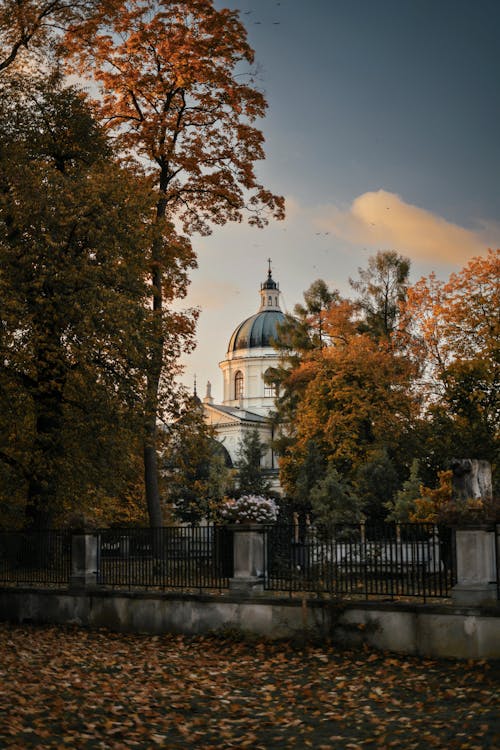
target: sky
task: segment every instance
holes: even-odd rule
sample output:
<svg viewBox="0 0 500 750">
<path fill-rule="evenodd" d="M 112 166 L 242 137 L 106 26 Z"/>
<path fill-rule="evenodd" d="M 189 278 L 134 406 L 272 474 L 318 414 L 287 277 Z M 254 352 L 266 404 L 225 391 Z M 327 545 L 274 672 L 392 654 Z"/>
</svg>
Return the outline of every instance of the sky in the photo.
<svg viewBox="0 0 500 750">
<path fill-rule="evenodd" d="M 394 250 L 411 259 L 411 281 L 433 272 L 442 280 L 465 265 L 470 258 L 500 246 L 500 6 L 497 0 L 215 0 L 215 6 L 239 9 L 257 60 L 257 84 L 268 100 L 268 115 L 258 123 L 265 136 L 266 159 L 257 165 L 257 176 L 269 190 L 286 198 L 287 219 L 259 230 L 240 223 L 217 227 L 208 238 L 192 238 L 199 260 L 185 305 L 200 307 L 196 351 L 185 358 L 182 380 L 191 390 L 196 376 L 198 394 L 203 397 L 208 379 L 216 402 L 222 399 L 222 376 L 217 363 L 224 359 L 230 335 L 240 322 L 258 310 L 260 283 L 266 279 L 269 257 L 272 261 L 272 273 L 282 292 L 282 307 L 289 313 L 313 281 L 321 278 L 345 295 L 353 294 L 348 283 L 378 250 Z"/>
</svg>

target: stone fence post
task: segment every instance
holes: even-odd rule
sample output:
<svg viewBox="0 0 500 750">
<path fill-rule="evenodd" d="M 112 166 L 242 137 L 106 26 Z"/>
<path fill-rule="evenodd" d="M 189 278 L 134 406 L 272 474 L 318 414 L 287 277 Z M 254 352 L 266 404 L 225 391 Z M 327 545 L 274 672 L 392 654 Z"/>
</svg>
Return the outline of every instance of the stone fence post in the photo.
<svg viewBox="0 0 500 750">
<path fill-rule="evenodd" d="M 495 529 L 493 524 L 479 524 L 454 530 L 455 540 L 457 582 L 452 591 L 452 599 L 455 604 L 478 605 L 492 603 L 497 601 L 497 555 L 500 551 L 496 549 L 495 540 Z"/>
<path fill-rule="evenodd" d="M 70 586 L 72 588 L 83 588 L 96 585 L 98 572 L 98 538 L 97 534 L 88 532 L 79 532 L 72 535 L 72 552 Z"/>
<path fill-rule="evenodd" d="M 233 553 L 234 569 L 233 576 L 229 581 L 229 587 L 232 592 L 249 595 L 263 592 L 265 576 L 265 561 L 266 529 L 263 525 L 256 523 L 234 524 L 229 527 L 233 532 Z"/>
</svg>

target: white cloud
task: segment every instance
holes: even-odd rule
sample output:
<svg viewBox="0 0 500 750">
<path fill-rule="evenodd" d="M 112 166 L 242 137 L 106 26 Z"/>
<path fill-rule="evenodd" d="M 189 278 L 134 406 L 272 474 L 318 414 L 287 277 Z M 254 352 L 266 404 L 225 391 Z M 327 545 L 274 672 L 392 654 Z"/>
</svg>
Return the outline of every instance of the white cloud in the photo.
<svg viewBox="0 0 500 750">
<path fill-rule="evenodd" d="M 439 263 L 456 263 L 461 264 L 472 256 L 484 253 L 488 246 L 498 246 L 500 242 L 500 228 L 492 224 L 482 223 L 477 231 L 470 230 L 448 221 L 430 211 L 405 202 L 396 194 L 382 190 L 367 192 L 357 197 L 348 209 L 340 209 L 335 206 L 323 206 L 315 217 L 315 222 L 318 227 L 342 239 L 354 244 L 363 244 L 383 249 L 393 249 L 408 255 L 413 259 L 432 261 Z"/>
</svg>

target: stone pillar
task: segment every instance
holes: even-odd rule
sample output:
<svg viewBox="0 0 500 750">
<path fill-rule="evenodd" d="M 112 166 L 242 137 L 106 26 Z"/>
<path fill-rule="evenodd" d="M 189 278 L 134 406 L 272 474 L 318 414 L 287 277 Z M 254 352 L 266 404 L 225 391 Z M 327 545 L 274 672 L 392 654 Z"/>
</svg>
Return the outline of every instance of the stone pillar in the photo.
<svg viewBox="0 0 500 750">
<path fill-rule="evenodd" d="M 455 539 L 457 583 L 452 590 L 452 599 L 454 603 L 461 605 L 478 605 L 492 603 L 497 601 L 495 533 L 493 525 L 479 524 L 472 526 L 454 529 Z"/>
<path fill-rule="evenodd" d="M 98 572 L 98 537 L 95 533 L 80 532 L 72 535 L 72 554 L 70 588 L 83 588 L 96 585 Z"/>
<path fill-rule="evenodd" d="M 265 575 L 265 549 L 266 535 L 265 526 L 255 523 L 235 524 L 230 527 L 233 532 L 233 549 L 234 571 L 233 576 L 229 582 L 229 587 L 232 592 L 249 595 L 263 592 Z"/>
</svg>

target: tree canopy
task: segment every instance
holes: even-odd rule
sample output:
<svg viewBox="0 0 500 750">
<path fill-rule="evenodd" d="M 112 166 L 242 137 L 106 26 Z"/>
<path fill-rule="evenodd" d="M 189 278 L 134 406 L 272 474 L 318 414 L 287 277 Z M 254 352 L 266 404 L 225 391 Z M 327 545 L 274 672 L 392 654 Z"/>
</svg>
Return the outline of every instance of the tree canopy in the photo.
<svg viewBox="0 0 500 750">
<path fill-rule="evenodd" d="M 257 180 L 254 164 L 264 157 L 263 136 L 256 123 L 265 113 L 267 103 L 250 75 L 254 55 L 236 11 L 215 9 L 212 0 L 78 0 L 62 3 L 57 0 L 6 0 L 0 11 L 0 62 L 4 149 L 2 155 L 5 243 L 13 257 L 25 243 L 31 248 L 19 270 L 6 256 L 10 271 L 1 282 L 8 288 L 18 282 L 14 275 L 25 267 L 25 289 L 40 305 L 47 288 L 59 301 L 35 314 L 18 302 L 19 293 L 6 302 L 5 319 L 12 321 L 1 335 L 9 353 L 4 399 L 11 399 L 15 342 L 31 337 L 40 343 L 22 347 L 25 386 L 30 368 L 46 380 L 45 407 L 33 402 L 33 414 L 26 410 L 22 434 L 41 460 L 32 460 L 25 479 L 39 521 L 59 491 L 62 465 L 76 478 L 62 435 L 68 427 L 80 448 L 86 443 L 77 437 L 93 419 L 66 418 L 66 395 L 76 384 L 78 371 L 82 387 L 70 397 L 80 408 L 112 410 L 92 392 L 105 383 L 107 397 L 126 405 L 126 421 L 134 427 L 134 440 L 123 439 L 135 453 L 138 439 L 142 445 L 145 495 L 151 524 L 158 527 L 163 521 L 158 478 L 158 423 L 169 421 L 178 408 L 178 389 L 175 383 L 180 353 L 192 346 L 197 310 L 180 311 L 177 301 L 186 295 L 190 271 L 197 265 L 191 235 L 209 233 L 213 226 L 244 219 L 263 227 L 271 217 L 283 218 L 284 203 Z M 59 82 L 55 98 L 46 95 L 55 80 L 53 70 L 78 73 L 89 78 L 88 95 L 64 93 Z M 24 473 L 12 444 L 2 452 L 4 469 Z M 30 78 L 19 73 L 37 68 L 47 90 L 42 99 Z M 84 232 L 90 260 L 80 269 L 80 257 L 72 247 L 81 244 Z M 39 254 L 47 247 L 43 260 L 34 259 L 34 235 L 41 235 Z M 82 330 L 74 334 L 71 327 L 79 311 Z M 76 337 L 82 345 L 79 360 L 72 343 Z M 83 358 L 83 352 L 95 342 L 97 352 Z M 112 259 L 121 242 L 122 261 Z M 107 240 L 109 257 L 100 261 Z M 51 414 L 40 419 L 37 409 Z M 134 298 L 127 308 L 126 293 Z"/>
<path fill-rule="evenodd" d="M 78 73 L 90 73 L 100 85 L 101 96 L 96 102 L 102 117 L 114 131 L 122 148 L 145 163 L 157 193 L 157 221 L 178 222 L 187 238 L 194 233 L 209 234 L 212 226 L 247 218 L 250 224 L 264 227 L 270 215 L 280 220 L 284 215 L 284 201 L 257 181 L 254 163 L 264 158 L 263 135 L 255 123 L 265 112 L 267 104 L 264 97 L 252 83 L 250 75 L 242 75 L 242 66 L 253 63 L 253 51 L 246 40 L 246 32 L 235 11 L 214 9 L 212 0 L 167 0 L 141 3 L 131 0 L 122 0 L 106 14 L 72 27 L 66 37 L 66 50 Z M 161 510 L 157 463 L 157 422 L 161 406 L 161 387 L 164 375 L 165 329 L 163 322 L 165 307 L 170 301 L 168 278 L 171 259 L 160 256 L 157 243 L 152 243 L 150 259 L 151 294 L 156 335 L 149 348 L 146 397 L 144 403 L 144 455 L 146 495 L 151 525 L 161 525 Z M 179 270 L 185 273 L 193 264 L 193 256 L 178 253 L 174 255 Z"/>
<path fill-rule="evenodd" d="M 16 79 L 0 99 L 0 166 L 2 189 L 0 194 L 1 254 L 0 295 L 0 350 L 3 364 L 0 373 L 3 430 L 0 462 L 25 499 L 27 518 L 38 525 L 70 513 L 77 498 L 82 510 L 88 493 L 89 501 L 127 491 L 117 472 L 100 473 L 104 459 L 119 463 L 123 480 L 128 476 L 129 449 L 118 459 L 117 448 L 133 428 L 135 406 L 143 388 L 148 320 L 143 254 L 151 239 L 151 194 L 143 176 L 117 156 L 90 108 L 76 89 L 66 86 L 55 76 L 38 82 Z"/>
<path fill-rule="evenodd" d="M 372 520 L 385 518 L 389 509 L 392 518 L 410 517 L 418 482 L 437 483 L 439 474 L 454 457 L 484 458 L 498 464 L 499 410 L 499 251 L 474 259 L 445 283 L 432 276 L 409 285 L 409 260 L 392 252 L 378 253 L 359 274 L 360 280 L 351 284 L 361 296 L 353 300 L 343 299 L 319 280 L 304 294 L 306 305 L 296 307 L 297 319 L 289 317 L 281 328 L 277 347 L 282 360 L 271 376 L 279 384 L 275 420 L 282 425 L 275 446 L 280 455 L 280 479 L 293 506 L 308 511 L 313 501 L 323 517 L 326 512 L 323 499 L 331 489 L 332 519 L 343 506 L 347 487 L 359 501 L 365 515 Z"/>
</svg>

